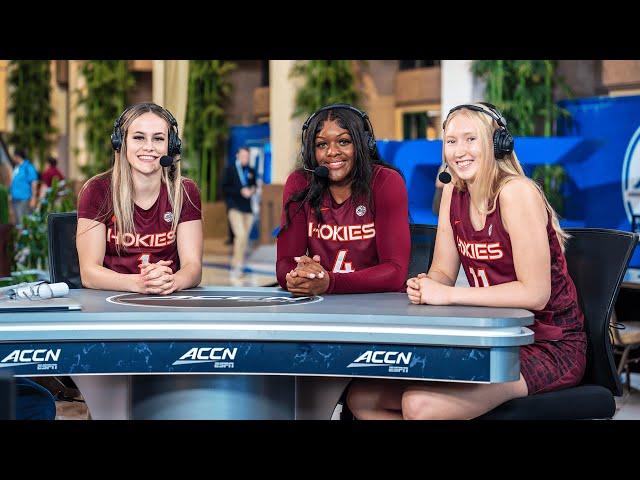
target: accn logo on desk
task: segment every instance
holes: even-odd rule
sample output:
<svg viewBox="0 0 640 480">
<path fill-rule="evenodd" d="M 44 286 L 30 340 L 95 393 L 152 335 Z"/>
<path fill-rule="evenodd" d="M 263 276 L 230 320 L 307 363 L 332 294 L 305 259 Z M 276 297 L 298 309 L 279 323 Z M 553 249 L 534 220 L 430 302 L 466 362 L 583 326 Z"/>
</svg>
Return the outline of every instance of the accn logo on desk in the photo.
<svg viewBox="0 0 640 480">
<path fill-rule="evenodd" d="M 57 370 L 57 363 L 51 363 L 54 362 L 58 362 L 60 357 L 61 349 L 52 350 L 52 349 L 25 349 L 21 350 L 14 350 L 0 361 L 0 368 L 27 365 L 38 364 L 37 369 L 40 370 Z"/>
<path fill-rule="evenodd" d="M 238 349 L 237 347 L 232 348 L 218 347 L 195 347 L 190 349 L 171 365 L 180 365 L 202 363 L 214 363 L 214 368 L 234 368 L 234 362 Z"/>
<path fill-rule="evenodd" d="M 379 350 L 379 351 L 368 350 L 347 366 L 347 368 L 362 367 L 373 367 L 388 366 L 390 372 L 408 373 L 408 368 L 412 356 L 412 352 L 404 352 Z"/>
</svg>

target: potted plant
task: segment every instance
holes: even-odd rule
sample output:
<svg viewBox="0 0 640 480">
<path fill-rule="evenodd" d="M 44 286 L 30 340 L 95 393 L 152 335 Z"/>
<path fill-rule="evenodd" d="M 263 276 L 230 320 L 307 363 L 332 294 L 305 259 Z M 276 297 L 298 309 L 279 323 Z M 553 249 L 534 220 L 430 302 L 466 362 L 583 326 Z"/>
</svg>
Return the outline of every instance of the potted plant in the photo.
<svg viewBox="0 0 640 480">
<path fill-rule="evenodd" d="M 53 135 L 57 132 L 51 122 L 53 111 L 50 100 L 51 92 L 50 60 L 14 60 L 9 63 L 9 75 L 8 82 L 11 88 L 9 98 L 8 111 L 13 119 L 13 128 L 8 137 L 8 143 L 14 147 L 26 149 L 31 155 L 30 161 L 41 170 L 53 142 Z"/>
<path fill-rule="evenodd" d="M 16 234 L 15 249 L 16 271 L 33 270 L 48 271 L 48 242 L 47 217 L 49 213 L 74 211 L 75 207 L 75 201 L 73 193 L 66 185 L 65 181 L 55 177 L 52 182 L 52 186 L 47 190 L 46 194 L 35 211 L 29 215 L 25 216 L 23 228 Z"/>
<path fill-rule="evenodd" d="M 220 176 L 224 166 L 229 129 L 225 108 L 231 99 L 232 85 L 230 74 L 236 67 L 236 63 L 220 60 L 191 60 L 189 64 L 188 98 L 185 124 L 183 132 L 182 173 L 197 183 L 200 189 L 202 202 L 205 237 L 226 235 L 226 204 L 220 200 L 218 188 Z"/>
<path fill-rule="evenodd" d="M 509 130 L 513 136 L 530 137 L 538 136 L 538 139 L 527 138 L 525 142 L 516 142 L 516 150 L 519 155 L 519 159 L 524 166 L 533 168 L 532 178 L 541 185 L 550 203 L 559 214 L 563 213 L 564 202 L 562 191 L 566 176 L 565 168 L 559 163 L 551 164 L 550 159 L 558 160 L 568 155 L 570 139 L 558 137 L 551 138 L 554 132 L 557 119 L 561 116 L 569 117 L 569 112 L 554 101 L 554 93 L 561 90 L 568 99 L 573 93 L 562 76 L 557 74 L 557 60 L 477 60 L 472 63 L 472 71 L 474 75 L 486 81 L 485 99 L 498 107 L 507 120 Z M 533 151 L 546 153 L 543 155 L 528 154 Z"/>
<path fill-rule="evenodd" d="M 217 60 L 189 61 L 189 74 L 188 101 L 184 134 L 183 171 L 200 186 L 203 203 L 218 201 L 217 192 L 218 178 L 224 166 L 225 148 L 229 133 L 229 128 L 226 116 L 225 108 L 230 100 L 232 89 L 230 74 L 237 66 L 232 62 Z"/>
<path fill-rule="evenodd" d="M 91 60 L 84 62 L 82 72 L 86 80 L 86 91 L 80 90 L 78 105 L 85 105 L 85 114 L 77 119 L 78 123 L 86 124 L 85 137 L 89 159 L 86 165 L 81 166 L 82 173 L 88 178 L 105 171 L 110 167 L 113 151 L 110 140 L 109 135 L 113 128 L 114 121 L 121 113 L 127 102 L 127 95 L 135 85 L 135 77 L 128 69 L 126 60 Z"/>
<path fill-rule="evenodd" d="M 357 79 L 353 62 L 349 60 L 310 60 L 296 62 L 291 72 L 290 77 L 303 77 L 304 83 L 296 93 L 294 116 L 308 116 L 323 106 L 334 103 L 347 103 L 357 107 L 360 97 L 357 87 Z"/>
</svg>

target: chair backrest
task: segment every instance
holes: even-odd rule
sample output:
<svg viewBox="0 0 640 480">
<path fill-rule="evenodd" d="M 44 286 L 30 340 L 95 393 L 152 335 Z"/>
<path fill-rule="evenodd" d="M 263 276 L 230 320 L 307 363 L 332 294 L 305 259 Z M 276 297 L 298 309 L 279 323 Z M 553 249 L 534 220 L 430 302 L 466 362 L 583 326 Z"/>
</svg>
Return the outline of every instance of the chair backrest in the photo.
<svg viewBox="0 0 640 480">
<path fill-rule="evenodd" d="M 64 282 L 68 284 L 69 288 L 76 289 L 82 288 L 76 244 L 77 212 L 67 212 L 63 213 L 49 213 L 48 220 L 49 269 L 51 282 Z"/>
<path fill-rule="evenodd" d="M 436 238 L 437 226 L 433 225 L 415 224 L 410 224 L 411 250 L 408 274 L 408 278 L 415 277 L 419 273 L 428 271 L 432 261 Z"/>
<path fill-rule="evenodd" d="M 638 239 L 638 234 L 629 232 L 608 229 L 588 228 L 568 228 L 564 230 L 572 236 L 568 242 L 565 254 L 569 273 L 575 284 L 579 300 L 585 319 L 585 327 L 588 339 L 587 366 L 582 383 L 602 385 L 618 396 L 622 394 L 622 388 L 613 357 L 611 339 L 609 334 L 610 318 L 624 276 Z"/>
<path fill-rule="evenodd" d="M 11 420 L 15 419 L 16 388 L 14 378 L 10 372 L 0 371 L 0 420 Z"/>
</svg>

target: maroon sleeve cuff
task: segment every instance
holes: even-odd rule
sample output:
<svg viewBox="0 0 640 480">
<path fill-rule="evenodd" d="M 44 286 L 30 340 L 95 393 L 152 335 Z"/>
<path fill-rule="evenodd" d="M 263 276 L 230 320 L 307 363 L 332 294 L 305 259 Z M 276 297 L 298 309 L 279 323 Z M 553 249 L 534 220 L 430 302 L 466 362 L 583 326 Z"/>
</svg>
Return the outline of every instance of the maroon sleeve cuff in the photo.
<svg viewBox="0 0 640 480">
<path fill-rule="evenodd" d="M 330 281 L 327 291 L 324 293 L 326 293 L 330 294 L 334 292 L 336 277 L 335 279 L 335 274 L 332 272 L 327 271 Z"/>
</svg>

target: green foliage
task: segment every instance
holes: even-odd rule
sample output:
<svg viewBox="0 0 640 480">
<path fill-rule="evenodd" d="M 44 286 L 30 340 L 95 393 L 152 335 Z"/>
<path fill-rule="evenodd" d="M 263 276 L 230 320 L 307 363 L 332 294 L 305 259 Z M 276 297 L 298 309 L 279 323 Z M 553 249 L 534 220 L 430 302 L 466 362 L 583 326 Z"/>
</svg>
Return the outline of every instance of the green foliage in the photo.
<svg viewBox="0 0 640 480">
<path fill-rule="evenodd" d="M 225 108 L 230 98 L 232 87 L 229 75 L 236 68 L 236 64 L 220 60 L 197 60 L 189 62 L 188 102 L 184 132 L 183 163 L 183 174 L 194 180 L 200 186 L 202 201 L 215 201 L 217 197 L 218 178 L 224 165 L 226 145 L 229 134 L 229 129 L 225 112 Z"/>
<path fill-rule="evenodd" d="M 312 60 L 304 62 L 300 61 L 295 63 L 290 73 L 290 77 L 302 77 L 305 83 L 297 92 L 295 100 L 295 109 L 292 117 L 303 116 L 308 116 L 323 106 L 334 103 L 347 103 L 357 107 L 360 99 L 360 95 L 356 88 L 356 79 L 351 60 Z"/>
<path fill-rule="evenodd" d="M 34 212 L 23 217 L 21 230 L 15 230 L 15 257 L 17 270 L 34 269 L 48 270 L 48 244 L 47 217 L 49 213 L 58 212 L 67 212 L 75 210 L 75 201 L 72 190 L 68 188 L 64 180 L 60 181 L 57 177 L 53 179 L 52 185 Z"/>
<path fill-rule="evenodd" d="M 8 189 L 4 184 L 0 184 L 0 224 L 9 224 L 9 204 L 8 193 L 9 195 Z"/>
<path fill-rule="evenodd" d="M 15 285 L 24 282 L 33 282 L 41 280 L 40 276 L 35 273 L 26 273 L 14 272 L 12 276 L 0 280 L 0 287 L 10 286 L 11 285 Z"/>
<path fill-rule="evenodd" d="M 86 91 L 78 90 L 80 97 L 78 104 L 85 106 L 86 112 L 84 116 L 78 118 L 77 122 L 86 124 L 85 138 L 89 157 L 87 164 L 81 167 L 82 173 L 89 178 L 98 173 L 106 171 L 110 166 L 113 153 L 110 138 L 114 122 L 125 108 L 127 101 L 127 94 L 135 84 L 135 79 L 133 73 L 129 72 L 126 60 L 91 60 L 85 62 L 82 67 L 82 73 L 86 80 Z"/>
<path fill-rule="evenodd" d="M 542 134 L 546 136 L 552 135 L 555 122 L 559 115 L 569 116 L 569 112 L 565 109 L 560 108 L 554 101 L 554 90 L 559 89 L 569 98 L 572 94 L 571 90 L 566 83 L 563 77 L 556 73 L 557 65 L 557 60 L 477 60 L 472 62 L 472 72 L 476 77 L 483 78 L 486 82 L 485 99 L 499 108 L 507 120 L 510 132 L 515 136 L 529 136 Z"/>
<path fill-rule="evenodd" d="M 566 176 L 565 170 L 562 165 L 555 165 L 543 164 L 536 167 L 532 174 L 532 178 L 540 184 L 544 192 L 547 199 L 558 215 L 562 215 L 564 210 L 564 199 L 562 193 L 562 189 Z"/>
<path fill-rule="evenodd" d="M 56 132 L 51 123 L 53 111 L 50 101 L 51 80 L 50 61 L 46 60 L 14 60 L 9 63 L 9 83 L 11 87 L 9 101 L 9 112 L 13 117 L 13 130 L 8 136 L 8 143 L 17 148 L 25 149 L 30 160 L 41 170 L 47 157 L 53 141 L 52 135 Z"/>
</svg>

